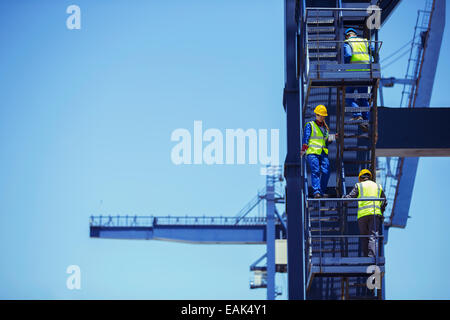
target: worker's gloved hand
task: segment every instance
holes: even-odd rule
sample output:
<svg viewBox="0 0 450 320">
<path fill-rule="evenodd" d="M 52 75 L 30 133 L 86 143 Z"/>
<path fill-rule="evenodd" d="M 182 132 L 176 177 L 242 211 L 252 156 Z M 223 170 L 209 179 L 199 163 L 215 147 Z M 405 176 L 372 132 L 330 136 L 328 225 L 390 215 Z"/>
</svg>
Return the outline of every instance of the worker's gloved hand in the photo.
<svg viewBox="0 0 450 320">
<path fill-rule="evenodd" d="M 306 152 L 306 150 L 307 150 L 309 146 L 305 144 L 303 144 L 300 154 L 302 158 L 303 156 Z"/>
<path fill-rule="evenodd" d="M 330 134 L 328 137 L 328 142 L 332 142 L 336 140 L 337 140 L 338 135 L 337 133 L 335 134 Z"/>
</svg>

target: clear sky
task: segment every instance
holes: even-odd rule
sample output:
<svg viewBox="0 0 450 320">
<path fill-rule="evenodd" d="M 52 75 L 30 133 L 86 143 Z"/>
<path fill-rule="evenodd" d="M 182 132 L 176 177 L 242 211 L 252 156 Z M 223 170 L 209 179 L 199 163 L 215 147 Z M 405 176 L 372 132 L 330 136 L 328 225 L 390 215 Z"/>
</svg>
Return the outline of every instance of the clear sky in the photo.
<svg viewBox="0 0 450 320">
<path fill-rule="evenodd" d="M 266 251 L 263 245 L 204 245 L 151 241 L 91 239 L 89 235 L 89 216 L 103 214 L 234 216 L 264 184 L 259 165 L 173 165 L 170 155 L 174 144 L 169 137 L 178 128 L 193 130 L 194 120 L 202 120 L 204 129 L 280 129 L 280 161 L 285 155 L 286 117 L 281 103 L 284 83 L 284 52 L 283 1 L 227 1 L 73 0 L 4 1 L 0 2 L 0 147 L 0 253 L 0 299 L 266 299 L 265 289 L 249 290 L 249 266 Z M 450 158 L 429 158 L 420 160 L 407 229 L 390 231 L 386 249 L 387 269 L 386 282 L 388 299 L 450 299 L 450 280 L 444 275 L 450 266 L 448 205 L 445 200 L 448 189 Z M 381 31 L 383 55 L 388 55 L 412 38 L 417 10 L 423 6 L 423 0 L 404 1 Z M 431 105 L 438 107 L 449 107 L 447 76 L 450 65 L 444 54 L 450 49 L 447 23 Z M 74 3 L 81 8 L 81 30 L 68 30 L 66 8 Z M 81 290 L 68 290 L 66 267 L 77 264 L 81 270 Z M 405 58 L 384 71 L 385 76 L 404 76 L 407 62 Z M 386 106 L 399 105 L 401 88 L 384 90 Z M 286 299 L 286 275 L 279 275 L 276 281 Z"/>
</svg>

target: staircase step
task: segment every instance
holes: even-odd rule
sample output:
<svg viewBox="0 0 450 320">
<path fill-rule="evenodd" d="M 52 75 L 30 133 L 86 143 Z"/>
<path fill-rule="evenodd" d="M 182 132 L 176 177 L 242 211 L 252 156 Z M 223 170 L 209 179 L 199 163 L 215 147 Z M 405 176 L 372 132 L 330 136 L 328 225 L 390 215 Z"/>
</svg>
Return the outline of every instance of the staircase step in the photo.
<svg viewBox="0 0 450 320">
<path fill-rule="evenodd" d="M 345 177 L 359 177 L 359 172 L 348 172 L 350 173 L 345 173 Z"/>
<path fill-rule="evenodd" d="M 371 94 L 369 93 L 346 93 L 345 96 L 348 99 L 369 99 L 371 98 Z"/>
<path fill-rule="evenodd" d="M 337 39 L 335 34 L 318 34 L 310 33 L 312 34 L 308 34 L 308 45 L 314 41 L 329 41 Z"/>
<path fill-rule="evenodd" d="M 335 31 L 335 27 L 333 26 L 321 26 L 317 27 L 313 26 L 308 26 L 307 30 L 308 32 L 308 34 L 317 33 L 334 33 Z"/>
<path fill-rule="evenodd" d="M 335 21 L 333 17 L 323 17 L 321 18 L 308 18 L 307 21 L 308 24 L 331 24 Z"/>
<path fill-rule="evenodd" d="M 340 228 L 338 227 L 333 227 L 331 228 L 325 228 L 319 229 L 320 228 L 315 229 L 317 228 L 311 228 L 310 231 L 313 232 L 335 232 L 340 231 Z"/>
<path fill-rule="evenodd" d="M 312 243 L 317 242 L 330 242 L 334 241 L 337 244 L 339 241 L 339 239 L 335 239 L 319 238 L 312 238 L 311 241 Z"/>
<path fill-rule="evenodd" d="M 353 151 L 360 152 L 371 151 L 371 147 L 355 146 L 351 146 L 353 147 L 344 147 L 344 151 Z"/>
<path fill-rule="evenodd" d="M 337 64 L 337 61 L 322 61 L 320 62 L 311 62 L 310 65 L 317 69 L 317 67 L 316 66 L 320 64 L 320 65 L 324 65 Z M 317 91 L 319 94 L 319 92 L 323 94 L 323 91 L 325 90 L 319 90 L 320 88 L 314 88 L 314 91 Z M 323 89 L 327 90 L 330 88 L 321 88 Z M 336 98 L 337 97 L 333 97 L 334 101 Z M 333 87 L 332 89 L 334 89 Z"/>
<path fill-rule="evenodd" d="M 351 113 L 364 112 L 369 112 L 371 108 L 369 107 L 346 107 L 345 110 L 345 112 Z"/>
<path fill-rule="evenodd" d="M 318 52 L 320 53 L 315 52 L 311 52 L 309 53 L 309 57 L 310 59 L 319 58 L 336 58 L 337 54 L 336 52 Z"/>
<path fill-rule="evenodd" d="M 312 218 L 312 216 L 309 220 L 312 222 L 339 222 L 339 218 L 335 217 L 328 217 L 320 218 L 316 217 Z"/>
<path fill-rule="evenodd" d="M 369 124 L 369 121 L 367 120 L 354 120 L 352 121 L 345 121 L 344 124 L 347 125 L 354 125 L 365 124 Z"/>
<path fill-rule="evenodd" d="M 332 250 L 318 250 L 320 249 L 314 250 L 313 248 L 312 252 L 313 254 L 316 253 L 329 253 L 340 254 L 340 251 Z"/>
<path fill-rule="evenodd" d="M 321 207 L 320 210 L 322 212 L 336 212 L 340 210 L 337 208 L 328 207 L 326 208 Z M 313 207 L 309 207 L 307 208 L 311 211 L 317 211 L 318 209 L 319 208 L 315 206 Z"/>
<path fill-rule="evenodd" d="M 374 296 L 356 296 L 352 297 L 348 297 L 347 300 L 378 300 L 378 297 Z"/>
<path fill-rule="evenodd" d="M 356 134 L 344 134 L 344 139 L 348 138 L 351 139 L 349 138 L 365 139 L 370 139 L 369 135 L 367 134 L 360 134 L 362 135 Z"/>
<path fill-rule="evenodd" d="M 324 43 L 320 42 L 313 42 L 308 44 L 308 49 L 311 50 L 318 50 L 316 49 L 323 50 L 335 50 L 336 48 L 336 44 L 334 43 L 328 42 Z"/>
<path fill-rule="evenodd" d="M 370 164 L 373 162 L 369 160 L 344 160 L 343 163 L 346 164 Z"/>
</svg>

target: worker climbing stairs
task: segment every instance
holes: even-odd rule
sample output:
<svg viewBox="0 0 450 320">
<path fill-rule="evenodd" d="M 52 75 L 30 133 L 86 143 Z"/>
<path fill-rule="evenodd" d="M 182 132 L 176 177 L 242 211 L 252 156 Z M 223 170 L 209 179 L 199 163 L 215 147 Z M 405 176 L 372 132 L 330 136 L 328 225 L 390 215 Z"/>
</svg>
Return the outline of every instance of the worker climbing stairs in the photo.
<svg viewBox="0 0 450 320">
<path fill-rule="evenodd" d="M 372 39 L 378 35 L 366 27 L 367 12 L 362 5 L 340 1 L 331 1 L 328 7 L 308 7 L 308 2 L 314 5 L 313 1 L 306 1 L 306 9 L 301 26 L 300 38 L 306 50 L 302 62 L 306 69 L 304 81 L 302 106 L 303 124 L 315 119 L 314 108 L 318 105 L 326 105 L 329 116 L 327 120 L 330 131 L 338 134 L 337 142 L 328 146 L 328 153 L 331 173 L 327 190 L 328 198 L 313 198 L 313 192 L 308 183 L 310 179 L 305 160 L 301 161 L 304 187 L 305 211 L 304 224 L 306 283 L 306 298 L 311 299 L 380 299 L 384 297 L 383 283 L 384 267 L 384 254 L 382 246 L 377 257 L 364 257 L 360 245 L 360 238 L 357 221 L 358 204 L 356 199 L 341 199 L 349 193 L 357 181 L 360 170 L 367 169 L 376 172 L 375 146 L 377 137 L 377 95 L 380 73 L 377 55 L 381 42 Z M 351 27 L 369 39 L 375 51 L 370 53 L 376 60 L 362 64 L 344 63 L 344 30 Z M 369 106 L 357 107 L 350 102 L 365 101 L 369 101 Z M 355 117 L 354 113 L 369 113 L 369 118 Z M 367 92 L 359 92 L 354 88 L 368 88 Z"/>
</svg>

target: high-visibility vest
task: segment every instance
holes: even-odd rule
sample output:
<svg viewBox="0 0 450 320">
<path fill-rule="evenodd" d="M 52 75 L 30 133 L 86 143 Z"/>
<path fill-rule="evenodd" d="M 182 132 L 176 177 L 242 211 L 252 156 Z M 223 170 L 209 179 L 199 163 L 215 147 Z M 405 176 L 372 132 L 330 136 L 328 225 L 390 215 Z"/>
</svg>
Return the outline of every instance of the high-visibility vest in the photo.
<svg viewBox="0 0 450 320">
<path fill-rule="evenodd" d="M 361 38 L 353 37 L 346 40 L 346 43 L 348 43 L 352 49 L 352 56 L 350 62 L 350 63 L 365 64 L 370 64 L 369 44 L 367 40 Z M 347 70 L 350 71 L 369 71 L 369 69 L 353 69 L 351 70 Z"/>
<path fill-rule="evenodd" d="M 366 180 L 357 184 L 358 190 L 358 198 L 381 198 L 382 186 L 370 180 Z M 374 215 L 374 214 L 382 216 L 381 207 L 381 201 L 358 201 L 358 210 L 357 219 L 361 219 L 359 218 L 370 215 Z"/>
<path fill-rule="evenodd" d="M 327 129 L 326 132 L 325 137 L 323 134 L 321 130 L 318 125 L 314 121 L 310 121 L 311 129 L 311 134 L 308 143 L 308 148 L 305 155 L 314 154 L 320 155 L 322 153 L 322 149 L 328 156 L 328 150 L 326 146 L 326 142 L 328 139 L 328 133 Z"/>
</svg>

